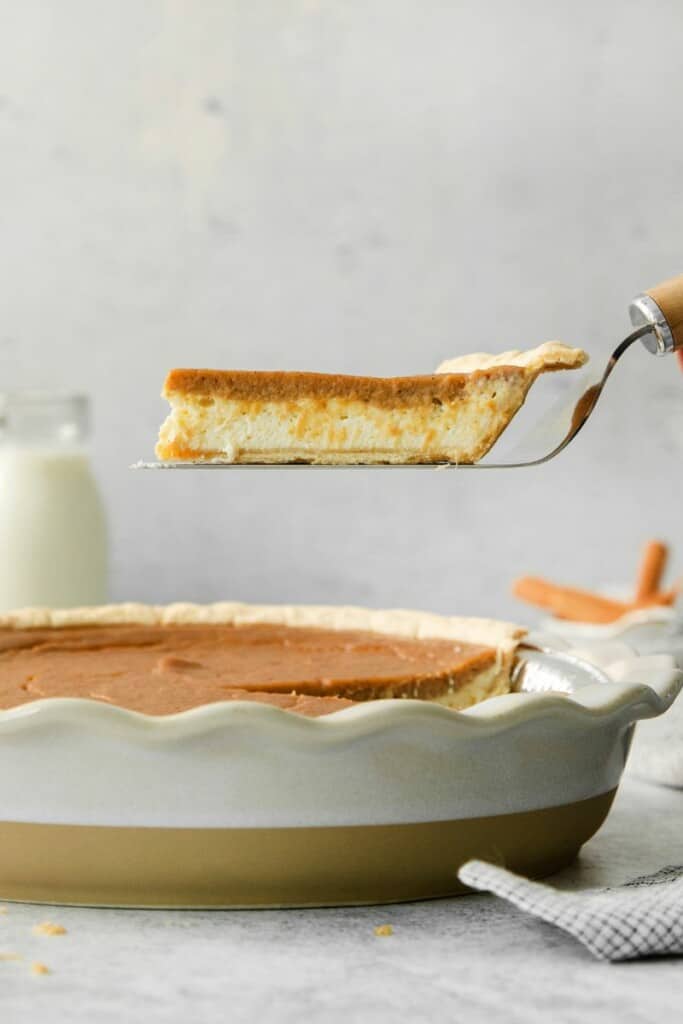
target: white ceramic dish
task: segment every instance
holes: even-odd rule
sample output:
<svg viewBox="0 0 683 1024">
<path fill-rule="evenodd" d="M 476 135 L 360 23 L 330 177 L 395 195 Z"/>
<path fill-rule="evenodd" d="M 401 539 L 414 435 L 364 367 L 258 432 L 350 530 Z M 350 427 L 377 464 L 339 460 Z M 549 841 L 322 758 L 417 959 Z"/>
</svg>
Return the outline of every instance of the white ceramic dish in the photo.
<svg viewBox="0 0 683 1024">
<path fill-rule="evenodd" d="M 44 699 L 0 713 L 0 899 L 129 906 L 273 906 L 381 902 L 438 896 L 458 892 L 457 867 L 470 856 L 493 858 L 536 877 L 567 864 L 604 820 L 622 774 L 636 720 L 659 715 L 673 702 L 683 678 L 668 657 L 643 658 L 633 655 L 600 676 L 588 666 L 574 665 L 571 695 L 515 693 L 491 699 L 460 713 L 414 700 L 372 702 L 314 720 L 253 703 L 214 704 L 165 718 L 149 717 L 90 700 Z"/>
<path fill-rule="evenodd" d="M 628 613 L 614 623 L 604 625 L 572 622 L 551 618 L 542 619 L 539 629 L 550 638 L 551 642 L 558 638 L 571 647 L 581 647 L 587 644 L 592 646 L 622 643 L 641 654 L 671 654 L 683 668 L 683 610 L 679 604 L 675 607 L 653 607 Z M 604 588 L 605 596 L 624 597 L 622 588 Z"/>
<path fill-rule="evenodd" d="M 617 622 L 609 625 L 595 625 L 546 619 L 542 622 L 539 637 L 542 641 L 559 649 L 572 648 L 595 664 L 602 665 L 638 654 L 642 655 L 663 654 L 671 656 L 679 668 L 683 670 L 683 611 L 680 600 L 676 606 L 645 609 L 627 614 Z M 637 731 L 629 763 L 629 773 L 658 784 L 683 788 L 683 705 L 677 703 L 668 713 L 656 722 L 649 722 Z M 626 596 L 623 588 L 605 587 L 604 594 L 620 598 Z"/>
</svg>

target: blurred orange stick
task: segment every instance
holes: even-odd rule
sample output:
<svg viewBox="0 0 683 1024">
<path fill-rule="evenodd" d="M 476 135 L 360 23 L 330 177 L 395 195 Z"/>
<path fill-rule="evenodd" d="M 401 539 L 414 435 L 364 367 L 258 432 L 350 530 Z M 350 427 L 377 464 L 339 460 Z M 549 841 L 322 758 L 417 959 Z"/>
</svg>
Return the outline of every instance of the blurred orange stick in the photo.
<svg viewBox="0 0 683 1024">
<path fill-rule="evenodd" d="M 645 546 L 638 573 L 635 597 L 635 603 L 646 601 L 658 594 L 668 558 L 668 548 L 662 541 L 652 540 Z"/>
<path fill-rule="evenodd" d="M 670 605 L 674 603 L 678 592 L 675 588 L 669 591 L 652 594 L 644 600 L 633 602 L 623 602 L 604 597 L 589 591 L 557 585 L 538 577 L 521 577 L 513 584 L 513 593 L 519 598 L 531 604 L 547 609 L 557 618 L 571 621 L 600 624 L 608 624 L 616 621 L 628 612 L 654 605 Z"/>
<path fill-rule="evenodd" d="M 556 585 L 541 578 L 528 576 L 519 578 L 513 585 L 513 593 L 523 601 L 549 610 L 555 617 L 567 620 L 581 622 L 608 623 L 614 622 L 628 611 L 629 607 L 626 603 L 602 597 L 588 591 Z"/>
</svg>

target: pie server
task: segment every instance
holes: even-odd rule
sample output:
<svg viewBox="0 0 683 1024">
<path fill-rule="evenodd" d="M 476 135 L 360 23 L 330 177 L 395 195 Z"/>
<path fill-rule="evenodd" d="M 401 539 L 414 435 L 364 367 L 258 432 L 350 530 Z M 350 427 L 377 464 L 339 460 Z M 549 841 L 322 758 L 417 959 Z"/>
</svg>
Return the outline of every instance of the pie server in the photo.
<svg viewBox="0 0 683 1024">
<path fill-rule="evenodd" d="M 683 274 L 660 284 L 636 297 L 629 306 L 630 319 L 635 329 L 614 350 L 600 379 L 588 386 L 585 380 L 581 381 L 578 401 L 575 388 L 573 398 L 559 400 L 556 392 L 550 407 L 537 416 L 532 432 L 518 439 L 515 418 L 495 445 L 493 459 L 488 455 L 475 464 L 433 463 L 326 465 L 303 463 L 256 464 L 193 460 L 134 463 L 131 469 L 313 469 L 396 469 L 415 468 L 448 469 L 485 469 L 518 468 L 545 463 L 563 451 L 582 429 L 595 408 L 608 379 L 623 354 L 639 339 L 650 354 L 661 356 L 677 352 L 683 363 Z M 527 406 L 534 404 L 541 389 L 537 388 L 526 401 Z"/>
<path fill-rule="evenodd" d="M 512 692 L 535 693 L 562 693 L 570 695 L 580 688 L 597 683 L 609 685 L 610 679 L 601 668 L 581 658 L 543 646 L 538 646 L 534 643 L 521 643 L 519 647 L 511 678 L 511 688 Z"/>
</svg>

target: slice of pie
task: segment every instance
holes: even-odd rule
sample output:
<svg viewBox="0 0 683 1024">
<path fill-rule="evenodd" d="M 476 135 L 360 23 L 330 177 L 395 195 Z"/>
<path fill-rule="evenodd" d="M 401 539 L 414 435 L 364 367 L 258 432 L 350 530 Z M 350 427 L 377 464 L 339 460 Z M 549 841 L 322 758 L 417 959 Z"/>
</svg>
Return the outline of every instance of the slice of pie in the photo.
<svg viewBox="0 0 683 1024">
<path fill-rule="evenodd" d="M 580 367 L 588 360 L 584 352 L 552 341 L 528 352 L 511 351 L 497 357 L 479 353 L 443 362 L 435 374 L 411 377 L 377 378 L 303 372 L 176 369 L 169 372 L 162 392 L 172 409 L 160 430 L 156 453 L 161 460 L 190 460 L 250 463 L 376 464 L 381 463 L 474 463 L 485 455 L 520 408 L 534 380 L 543 372 Z"/>
<path fill-rule="evenodd" d="M 322 716 L 366 700 L 416 698 L 458 710 L 508 690 L 515 651 L 524 630 L 505 623 L 404 611 L 378 611 L 339 607 L 256 606 L 238 604 L 174 605 L 164 607 L 125 605 L 61 611 L 30 609 L 0 617 L 0 710 L 46 698 L 88 698 L 152 715 L 165 715 L 212 703 L 237 700 L 264 703 L 309 716 Z"/>
</svg>

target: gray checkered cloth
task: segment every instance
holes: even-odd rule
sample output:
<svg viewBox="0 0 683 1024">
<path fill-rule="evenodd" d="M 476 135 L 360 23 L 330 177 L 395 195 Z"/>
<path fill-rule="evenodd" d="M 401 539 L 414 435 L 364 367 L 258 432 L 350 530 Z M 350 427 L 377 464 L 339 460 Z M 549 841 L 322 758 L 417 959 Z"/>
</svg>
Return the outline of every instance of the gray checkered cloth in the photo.
<svg viewBox="0 0 683 1024">
<path fill-rule="evenodd" d="M 470 860 L 459 870 L 459 879 L 472 889 L 488 891 L 509 901 L 516 907 L 565 930 L 580 941 L 600 960 L 618 961 L 658 955 L 683 954 L 683 865 L 665 868 L 651 875 L 638 878 L 619 887 L 578 891 L 557 891 L 546 885 L 530 881 L 500 867 L 478 860 Z"/>
</svg>

